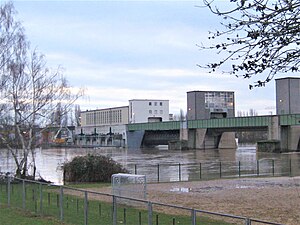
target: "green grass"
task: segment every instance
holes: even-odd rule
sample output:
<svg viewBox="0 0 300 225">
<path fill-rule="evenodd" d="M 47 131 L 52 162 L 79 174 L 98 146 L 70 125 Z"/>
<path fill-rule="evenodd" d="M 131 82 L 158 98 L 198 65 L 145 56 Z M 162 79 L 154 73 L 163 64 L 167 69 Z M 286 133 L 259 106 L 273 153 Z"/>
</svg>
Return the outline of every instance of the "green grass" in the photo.
<svg viewBox="0 0 300 225">
<path fill-rule="evenodd" d="M 25 201 L 25 209 L 31 212 L 30 214 L 24 213 L 20 210 L 16 210 L 15 207 L 22 208 L 23 206 L 22 195 L 23 183 L 11 184 L 11 208 L 2 207 L 1 211 L 6 222 L 2 223 L 2 214 L 1 216 L 1 224 L 58 224 L 60 217 L 60 188 L 44 185 L 29 183 L 25 185 L 26 194 Z M 89 201 L 88 202 L 88 224 L 91 225 L 95 224 L 100 225 L 112 225 L 112 197 L 106 197 L 106 202 L 103 196 L 94 194 L 88 194 Z M 80 225 L 84 224 L 85 217 L 84 212 L 84 192 L 72 190 L 69 194 L 65 188 L 64 193 L 64 202 L 63 206 L 64 222 L 68 224 Z M 129 203 L 122 204 L 118 203 L 117 208 L 117 224 L 122 224 L 133 225 L 148 225 L 148 217 L 147 204 L 127 204 Z M 180 213 L 176 212 L 168 207 L 168 211 L 175 215 L 170 215 L 162 212 L 160 207 L 153 205 L 153 215 L 152 217 L 153 225 L 191 224 L 190 211 L 180 210 Z M 197 225 L 227 225 L 231 224 L 221 221 L 222 218 L 218 217 L 219 221 L 210 219 L 206 216 L 197 214 Z M 5 185 L 0 185 L 0 205 L 7 205 L 7 191 Z M 99 184 L 82 184 L 73 186 L 72 187 L 90 188 L 95 186 L 99 187 Z M 6 215 L 7 210 L 11 213 Z"/>
<path fill-rule="evenodd" d="M 3 225 L 54 225 L 65 225 L 68 223 L 63 223 L 57 220 L 52 217 L 42 217 L 27 211 L 22 210 L 15 208 L 11 208 L 4 206 L 0 206 L 0 217 L 1 219 L 0 224 Z"/>
<path fill-rule="evenodd" d="M 82 189 L 91 188 L 95 188 L 110 187 L 111 185 L 111 183 L 75 183 L 73 184 L 68 184 L 64 186 L 69 187 Z"/>
</svg>

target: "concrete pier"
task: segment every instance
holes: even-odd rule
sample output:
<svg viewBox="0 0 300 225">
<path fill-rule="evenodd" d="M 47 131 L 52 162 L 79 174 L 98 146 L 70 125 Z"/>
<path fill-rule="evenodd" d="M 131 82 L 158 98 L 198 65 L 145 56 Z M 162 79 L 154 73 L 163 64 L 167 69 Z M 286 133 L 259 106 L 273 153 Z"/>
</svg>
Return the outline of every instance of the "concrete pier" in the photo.
<svg viewBox="0 0 300 225">
<path fill-rule="evenodd" d="M 235 133 L 233 132 L 223 132 L 221 136 L 221 138 L 219 142 L 218 148 L 223 149 L 228 149 L 237 148 L 237 144 L 235 138 Z"/>
</svg>

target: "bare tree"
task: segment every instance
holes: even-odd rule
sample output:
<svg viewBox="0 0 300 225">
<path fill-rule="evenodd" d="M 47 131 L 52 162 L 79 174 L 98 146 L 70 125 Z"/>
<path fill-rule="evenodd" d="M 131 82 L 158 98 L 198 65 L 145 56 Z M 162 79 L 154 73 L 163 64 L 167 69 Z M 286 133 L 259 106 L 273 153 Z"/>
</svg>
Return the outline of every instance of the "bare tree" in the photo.
<svg viewBox="0 0 300 225">
<path fill-rule="evenodd" d="M 2 112 L 3 119 L 0 137 L 2 142 L 10 151 L 16 163 L 16 176 L 21 177 L 27 177 L 29 174 L 29 165 L 33 169 L 31 174 L 35 179 L 36 168 L 34 151 L 38 143 L 38 137 L 40 133 L 40 127 L 44 127 L 51 122 L 51 116 L 59 106 L 62 112 L 67 112 L 70 107 L 83 93 L 81 90 L 79 92 L 73 93 L 62 73 L 60 68 L 53 70 L 49 69 L 46 65 L 45 57 L 35 50 L 30 53 L 29 45 L 25 37 L 21 24 L 12 20 L 15 13 L 12 3 L 8 3 L 0 8 L 0 28 L 6 24 L 11 24 L 8 30 L 0 30 L 2 36 L 6 37 L 7 35 L 11 37 L 3 47 L 8 49 L 6 51 L 2 50 L 1 59 L 3 61 L 1 73 L 1 82 L 2 86 L 1 93 L 3 109 Z M 32 160 L 30 163 L 28 155 L 31 155 Z"/>
<path fill-rule="evenodd" d="M 75 121 L 74 125 L 76 126 L 80 126 L 81 124 L 81 117 L 80 119 L 81 110 L 79 105 L 75 105 L 74 114 L 75 114 L 74 117 Z"/>
<path fill-rule="evenodd" d="M 229 73 L 237 77 L 250 78 L 266 72 L 265 78 L 261 79 L 257 78 L 257 80 L 254 84 L 250 84 L 249 88 L 264 86 L 268 82 L 278 73 L 294 72 L 298 72 L 300 61 L 300 52 L 299 48 L 300 42 L 300 0 L 234 0 L 226 1 L 226 9 L 221 9 L 221 2 L 212 0 L 203 0 L 205 6 L 209 8 L 212 13 L 223 18 L 222 24 L 224 29 L 211 32 L 209 38 L 214 43 L 209 46 L 200 46 L 201 49 L 215 50 L 217 53 L 222 55 L 222 59 L 218 61 L 209 63 L 208 65 L 199 65 L 200 67 L 209 68 L 212 72 L 228 63 L 230 65 L 223 71 Z"/>
<path fill-rule="evenodd" d="M 256 116 L 259 114 L 254 110 L 256 109 L 251 109 L 253 108 L 249 109 L 249 111 L 239 111 L 241 110 L 237 111 L 237 117 L 245 117 L 252 116 Z"/>
</svg>

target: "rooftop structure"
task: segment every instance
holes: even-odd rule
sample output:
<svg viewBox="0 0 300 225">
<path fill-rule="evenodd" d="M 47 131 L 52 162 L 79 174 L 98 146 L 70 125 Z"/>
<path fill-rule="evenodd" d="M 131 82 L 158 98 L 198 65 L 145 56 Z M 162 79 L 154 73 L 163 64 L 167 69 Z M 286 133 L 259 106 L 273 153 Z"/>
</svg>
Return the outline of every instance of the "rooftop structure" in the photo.
<svg viewBox="0 0 300 225">
<path fill-rule="evenodd" d="M 164 121 L 169 121 L 169 100 L 149 99 L 131 99 L 133 100 L 129 100 L 129 122 L 132 123 L 157 122 Z"/>
<path fill-rule="evenodd" d="M 290 114 L 296 114 L 300 113 L 300 78 L 291 77 L 288 77 L 284 78 L 276 79 L 276 113 L 277 115 Z"/>
<path fill-rule="evenodd" d="M 191 91 L 187 93 L 187 119 L 190 120 L 208 119 L 234 117 L 235 113 L 234 92 L 220 91 Z"/>
</svg>

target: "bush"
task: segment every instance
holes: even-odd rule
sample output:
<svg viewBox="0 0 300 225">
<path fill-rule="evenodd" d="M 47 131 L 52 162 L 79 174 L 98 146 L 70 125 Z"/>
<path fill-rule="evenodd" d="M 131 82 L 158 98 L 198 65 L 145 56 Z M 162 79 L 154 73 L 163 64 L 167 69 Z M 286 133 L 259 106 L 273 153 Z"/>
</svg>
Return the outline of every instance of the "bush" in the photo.
<svg viewBox="0 0 300 225">
<path fill-rule="evenodd" d="M 72 161 L 64 163 L 63 167 L 64 175 L 64 182 L 111 182 L 111 176 L 116 173 L 127 173 L 129 172 L 119 164 L 109 157 L 98 155 L 93 155 L 89 154 L 85 156 L 79 156 L 75 157 Z"/>
</svg>

